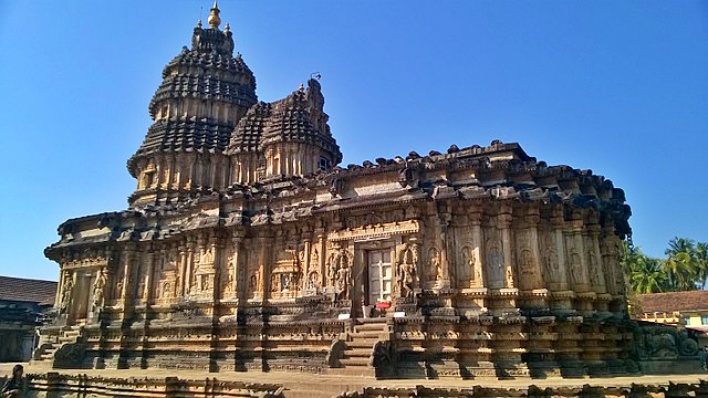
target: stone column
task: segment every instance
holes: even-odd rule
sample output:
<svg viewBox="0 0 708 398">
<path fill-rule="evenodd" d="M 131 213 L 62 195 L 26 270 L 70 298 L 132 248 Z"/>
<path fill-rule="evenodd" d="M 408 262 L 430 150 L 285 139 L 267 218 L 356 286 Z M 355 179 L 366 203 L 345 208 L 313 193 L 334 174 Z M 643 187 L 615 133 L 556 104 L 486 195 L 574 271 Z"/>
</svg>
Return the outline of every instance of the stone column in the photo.
<svg viewBox="0 0 708 398">
<path fill-rule="evenodd" d="M 134 286 L 133 281 L 136 279 L 133 277 L 134 269 L 134 264 L 136 260 L 137 253 L 137 249 L 133 243 L 125 246 L 124 252 L 125 270 L 123 277 L 123 286 L 121 294 L 124 318 L 129 317 L 132 312 Z"/>
<path fill-rule="evenodd" d="M 258 238 L 259 246 L 261 250 L 260 257 L 261 261 L 259 266 L 260 282 L 261 303 L 265 303 L 269 297 L 268 293 L 270 290 L 270 278 L 272 246 L 274 242 L 272 242 L 272 233 L 268 233 Z"/>
<path fill-rule="evenodd" d="M 538 224 L 540 220 L 539 210 L 537 206 L 530 205 L 527 209 L 522 221 L 522 228 L 521 233 L 523 242 L 517 242 L 521 251 L 517 260 L 520 267 L 519 283 L 524 285 L 520 287 L 524 290 L 530 290 L 541 289 L 544 287 L 540 264 L 540 255 L 538 233 Z M 530 251 L 530 255 L 523 253 L 524 250 Z"/>
<path fill-rule="evenodd" d="M 505 288 L 516 288 L 516 277 L 513 270 L 512 257 L 511 236 L 510 229 L 512 218 L 510 205 L 506 204 L 501 205 L 500 213 L 497 218 L 501 234 L 504 268 Z"/>
<path fill-rule="evenodd" d="M 181 242 L 178 246 L 178 258 L 179 264 L 177 272 L 178 272 L 178 286 L 175 287 L 177 297 L 184 297 L 186 292 L 187 280 L 187 248 L 185 242 Z"/>
<path fill-rule="evenodd" d="M 565 223 L 561 206 L 555 206 L 552 211 L 551 224 L 553 240 L 556 247 L 555 252 L 557 259 L 558 269 L 556 277 L 557 285 L 550 288 L 554 291 L 570 291 L 569 278 L 568 256 L 567 258 L 566 253 L 564 238 Z"/>
<path fill-rule="evenodd" d="M 238 296 L 238 291 L 239 287 L 245 286 L 242 277 L 243 272 L 241 271 L 240 258 L 240 253 L 241 243 L 244 235 L 242 231 L 233 231 L 231 241 L 233 257 L 232 259 L 233 263 L 233 270 L 231 270 L 233 279 L 231 288 L 232 296 Z"/>
<path fill-rule="evenodd" d="M 145 255 L 145 260 L 147 264 L 147 268 L 146 273 L 144 279 L 144 290 L 143 294 L 144 304 L 148 305 L 152 303 L 154 299 L 154 289 L 153 287 L 154 281 L 155 263 L 156 259 L 154 246 L 151 246 L 148 251 Z"/>
<path fill-rule="evenodd" d="M 599 247 L 599 236 L 600 228 L 597 217 L 591 217 L 585 229 L 585 235 L 587 258 L 588 271 L 590 274 L 591 289 L 595 292 L 601 294 L 607 293 L 605 274 L 602 265 L 602 258 Z"/>
<path fill-rule="evenodd" d="M 574 214 L 568 226 L 568 238 L 569 246 L 568 259 L 570 262 L 570 274 L 573 290 L 577 293 L 582 293 L 590 291 L 587 275 L 587 266 L 585 256 L 583 255 L 585 251 L 582 237 L 583 225 L 584 223 L 582 217 L 578 214 Z"/>
<path fill-rule="evenodd" d="M 194 237 L 187 237 L 186 252 L 186 262 L 184 282 L 184 296 L 187 296 L 193 293 L 192 290 L 192 285 L 194 261 L 194 250 L 195 242 Z"/>
</svg>

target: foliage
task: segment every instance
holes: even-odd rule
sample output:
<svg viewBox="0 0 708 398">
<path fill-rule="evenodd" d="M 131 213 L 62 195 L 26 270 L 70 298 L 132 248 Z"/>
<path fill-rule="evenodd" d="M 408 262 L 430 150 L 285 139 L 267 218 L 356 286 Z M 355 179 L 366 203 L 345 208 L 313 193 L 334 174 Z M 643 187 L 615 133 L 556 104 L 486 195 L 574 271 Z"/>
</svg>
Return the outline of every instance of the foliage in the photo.
<svg viewBox="0 0 708 398">
<path fill-rule="evenodd" d="M 665 252 L 666 258 L 662 259 L 653 258 L 643 254 L 639 248 L 632 251 L 625 245 L 622 258 L 622 264 L 628 276 L 629 282 L 634 293 L 641 294 L 705 289 L 708 276 L 708 244 L 689 239 L 677 237 L 669 241 L 668 248 Z"/>
</svg>

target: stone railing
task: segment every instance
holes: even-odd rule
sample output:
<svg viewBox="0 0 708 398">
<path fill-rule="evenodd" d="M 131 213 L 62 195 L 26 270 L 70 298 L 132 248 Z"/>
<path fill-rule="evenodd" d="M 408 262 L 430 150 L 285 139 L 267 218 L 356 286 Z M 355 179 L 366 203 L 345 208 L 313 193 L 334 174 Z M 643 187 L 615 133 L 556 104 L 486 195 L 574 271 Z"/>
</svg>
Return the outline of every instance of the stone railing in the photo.
<svg viewBox="0 0 708 398">
<path fill-rule="evenodd" d="M 667 384 L 647 385 L 633 384 L 627 387 L 609 387 L 585 385 L 574 387 L 550 387 L 542 388 L 532 385 L 526 388 L 481 387 L 477 386 L 462 389 L 450 388 L 429 388 L 422 386 L 407 388 L 368 387 L 357 391 L 350 391 L 337 395 L 336 398 L 376 398 L 380 397 L 395 398 L 406 398 L 410 397 L 425 398 L 495 398 L 499 397 L 518 398 L 536 397 L 541 398 L 598 398 L 603 397 L 626 398 L 674 398 L 685 397 L 708 398 L 708 382 L 702 380 L 697 384 Z"/>
<path fill-rule="evenodd" d="M 184 380 L 177 377 L 155 378 L 112 378 L 96 376 L 78 375 L 66 375 L 55 372 L 51 372 L 44 374 L 28 374 L 27 392 L 23 397 L 34 398 L 63 397 L 130 397 L 161 398 L 178 397 L 182 398 L 199 397 L 228 398 L 233 397 L 284 398 L 282 386 L 270 384 L 251 384 L 235 381 L 221 381 L 214 378 L 207 378 L 203 380 Z M 0 377 L 0 383 L 5 381 Z"/>
</svg>

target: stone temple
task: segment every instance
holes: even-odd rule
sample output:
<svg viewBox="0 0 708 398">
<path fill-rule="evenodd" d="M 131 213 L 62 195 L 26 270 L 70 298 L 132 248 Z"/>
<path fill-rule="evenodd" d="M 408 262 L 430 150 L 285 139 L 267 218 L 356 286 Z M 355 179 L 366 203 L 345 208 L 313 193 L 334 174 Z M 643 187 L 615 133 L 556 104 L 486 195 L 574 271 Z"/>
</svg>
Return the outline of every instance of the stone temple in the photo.
<svg viewBox="0 0 708 398">
<path fill-rule="evenodd" d="M 45 250 L 47 256 L 61 265 L 54 320 L 42 329 L 43 341 L 34 358 L 58 367 L 208 369 L 213 372 L 286 370 L 385 377 L 533 377 L 620 374 L 637 368 L 632 356 L 631 326 L 626 313 L 625 281 L 619 263 L 622 242 L 630 231 L 624 193 L 604 177 L 565 166 L 550 166 L 526 154 L 518 144 L 495 141 L 488 146 L 450 146 L 445 153 L 416 154 L 341 167 L 342 153 L 329 127 L 321 84 L 314 78 L 282 99 L 268 103 L 257 100 L 255 77 L 240 54 L 234 55 L 234 42 L 228 24 L 221 30 L 220 10 L 212 7 L 207 27 L 197 24 L 190 43 L 163 69 L 163 81 L 148 106 L 153 122 L 143 142 L 126 166 L 138 183 L 126 210 L 69 219 L 59 227 L 60 240 Z"/>
</svg>

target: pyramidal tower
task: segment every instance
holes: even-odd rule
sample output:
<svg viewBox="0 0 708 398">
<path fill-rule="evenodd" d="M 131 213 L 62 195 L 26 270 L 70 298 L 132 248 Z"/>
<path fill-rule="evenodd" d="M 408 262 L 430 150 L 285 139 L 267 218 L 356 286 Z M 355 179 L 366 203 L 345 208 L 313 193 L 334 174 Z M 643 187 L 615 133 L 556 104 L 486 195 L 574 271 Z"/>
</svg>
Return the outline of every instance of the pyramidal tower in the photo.
<svg viewBox="0 0 708 398">
<path fill-rule="evenodd" d="M 127 166 L 130 173 L 137 181 L 136 191 L 128 198 L 131 206 L 157 205 L 177 202 L 193 194 L 217 191 L 233 184 L 250 184 L 256 181 L 305 175 L 331 168 L 342 160 L 341 153 L 327 126 L 328 116 L 323 112 L 324 100 L 319 82 L 311 79 L 306 90 L 303 86 L 284 99 L 271 103 L 259 102 L 256 93 L 256 80 L 240 53 L 234 54 L 234 39 L 228 23 L 221 31 L 220 11 L 216 1 L 210 11 L 207 28 L 199 21 L 194 29 L 190 48 L 185 47 L 162 71 L 163 80 L 149 104 L 149 112 L 153 121 L 140 148 L 129 160 Z"/>
</svg>

